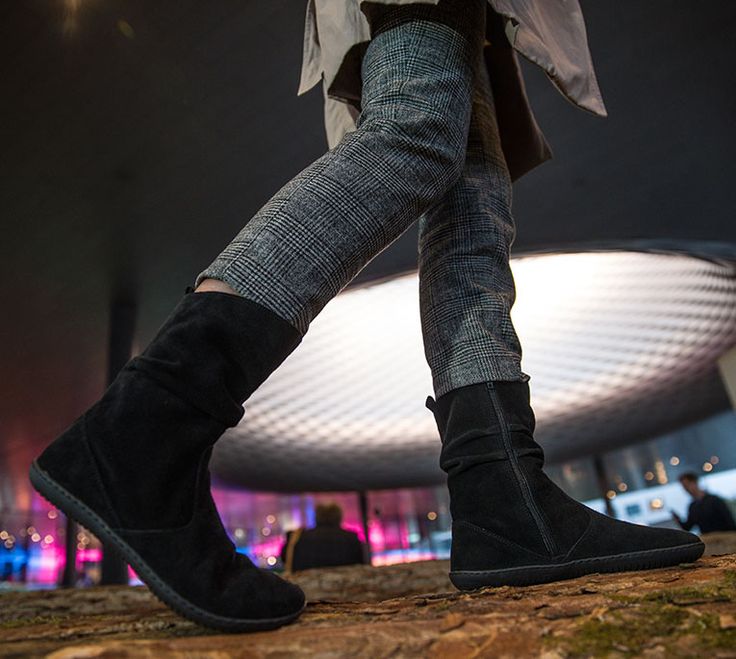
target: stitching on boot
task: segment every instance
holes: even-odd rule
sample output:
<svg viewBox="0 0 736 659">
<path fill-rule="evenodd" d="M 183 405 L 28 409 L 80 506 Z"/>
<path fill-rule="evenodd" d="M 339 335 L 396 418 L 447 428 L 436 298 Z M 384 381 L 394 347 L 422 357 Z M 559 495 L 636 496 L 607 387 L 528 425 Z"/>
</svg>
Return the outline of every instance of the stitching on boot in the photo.
<svg viewBox="0 0 736 659">
<path fill-rule="evenodd" d="M 588 523 L 584 531 L 566 554 L 565 553 L 564 559 L 568 559 L 572 555 L 575 550 L 583 541 L 590 533 L 593 526 L 593 516 L 588 513 Z"/>
<path fill-rule="evenodd" d="M 463 525 L 471 530 L 487 536 L 510 549 L 520 550 L 525 553 L 539 558 L 544 560 L 548 560 L 549 556 L 541 554 L 520 545 L 512 540 L 507 539 L 499 535 L 488 529 L 483 528 L 465 520 L 461 520 L 455 523 L 456 526 Z"/>
<path fill-rule="evenodd" d="M 499 570 L 462 570 L 457 572 L 462 574 L 473 575 L 482 575 L 491 572 L 503 572 L 507 573 L 520 572 L 534 568 L 561 568 L 578 565 L 583 566 L 596 566 L 596 571 L 621 571 L 648 569 L 643 567 L 634 567 L 622 570 L 617 566 L 610 570 L 605 569 L 606 564 L 615 559 L 633 559 L 657 557 L 676 556 L 684 550 L 695 549 L 700 543 L 696 542 L 672 547 L 621 553 L 578 559 L 565 563 L 538 565 L 525 565 Z M 603 564 L 603 568 L 599 568 L 598 564 Z"/>
<path fill-rule="evenodd" d="M 510 429 L 500 403 L 497 399 L 494 386 L 490 382 L 485 384 L 495 412 L 499 419 L 501 430 L 502 439 L 510 460 L 515 477 L 520 487 L 525 504 L 536 524 L 545 546 L 551 556 L 558 555 L 557 544 L 549 529 L 549 525 L 536 502 L 530 486 L 520 466 L 509 435 Z"/>
</svg>

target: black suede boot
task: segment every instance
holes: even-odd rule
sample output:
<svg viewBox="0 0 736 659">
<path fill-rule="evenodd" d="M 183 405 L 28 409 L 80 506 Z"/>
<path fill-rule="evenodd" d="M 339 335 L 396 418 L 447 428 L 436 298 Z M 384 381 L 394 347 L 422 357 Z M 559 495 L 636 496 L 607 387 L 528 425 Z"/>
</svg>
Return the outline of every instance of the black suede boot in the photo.
<svg viewBox="0 0 736 659">
<path fill-rule="evenodd" d="M 189 290 L 143 354 L 129 361 L 102 397 L 42 453 L 30 468 L 31 483 L 46 499 L 94 533 L 107 546 L 114 546 L 155 594 L 174 610 L 200 624 L 226 631 L 248 631 L 274 628 L 294 620 L 304 608 L 304 595 L 298 587 L 252 564 L 248 558 L 236 552 L 223 526 L 211 497 L 208 464 L 213 445 L 226 429 L 237 424 L 243 414 L 242 403 L 302 340 L 297 330 L 264 307 L 235 295 L 214 292 L 194 293 Z"/>
<path fill-rule="evenodd" d="M 535 420 L 529 401 L 529 388 L 526 382 L 485 382 L 450 391 L 435 401 L 429 396 L 426 406 L 434 412 L 442 440 L 441 466 L 448 474 L 452 520 L 451 580 L 460 590 L 488 586 L 536 584 L 575 577 L 589 573 L 623 571 L 663 567 L 696 560 L 703 554 L 704 546 L 697 536 L 683 531 L 648 527 L 622 522 L 598 513 L 569 497 L 543 473 L 544 454 L 541 448 L 533 439 Z"/>
</svg>

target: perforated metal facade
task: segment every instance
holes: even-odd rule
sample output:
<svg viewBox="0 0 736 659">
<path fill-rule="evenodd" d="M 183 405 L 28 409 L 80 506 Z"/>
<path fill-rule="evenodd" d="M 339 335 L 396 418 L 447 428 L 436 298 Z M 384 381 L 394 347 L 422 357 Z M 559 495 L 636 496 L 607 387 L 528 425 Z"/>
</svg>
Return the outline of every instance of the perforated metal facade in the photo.
<svg viewBox="0 0 736 659">
<path fill-rule="evenodd" d="M 637 441 L 724 408 L 726 398 L 716 370 L 716 359 L 736 343 L 736 271 L 729 265 L 678 255 L 625 252 L 597 252 L 524 257 L 513 262 L 518 294 L 513 316 L 524 347 L 523 368 L 531 377 L 532 398 L 538 421 L 538 438 L 552 461 Z M 213 460 L 213 472 L 222 481 L 254 489 L 292 491 L 390 488 L 443 482 L 444 475 L 438 468 L 439 439 L 432 415 L 424 406 L 426 396 L 432 393 L 430 373 L 424 358 L 420 331 L 416 274 L 346 291 L 331 302 L 314 323 L 300 346 L 247 403 L 244 420 L 218 443 Z"/>
</svg>

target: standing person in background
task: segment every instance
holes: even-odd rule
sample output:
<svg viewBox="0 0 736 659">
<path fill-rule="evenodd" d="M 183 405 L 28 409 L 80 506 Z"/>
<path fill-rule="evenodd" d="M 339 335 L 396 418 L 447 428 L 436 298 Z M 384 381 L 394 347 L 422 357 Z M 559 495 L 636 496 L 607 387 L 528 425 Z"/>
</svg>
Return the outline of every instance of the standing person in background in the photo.
<svg viewBox="0 0 736 659">
<path fill-rule="evenodd" d="M 698 476 L 692 472 L 688 472 L 681 475 L 679 479 L 683 487 L 693 499 L 689 506 L 687 519 L 683 521 L 674 511 L 673 518 L 684 530 L 689 531 L 696 525 L 702 534 L 719 531 L 736 531 L 736 522 L 724 499 L 700 489 L 698 482 Z"/>
</svg>

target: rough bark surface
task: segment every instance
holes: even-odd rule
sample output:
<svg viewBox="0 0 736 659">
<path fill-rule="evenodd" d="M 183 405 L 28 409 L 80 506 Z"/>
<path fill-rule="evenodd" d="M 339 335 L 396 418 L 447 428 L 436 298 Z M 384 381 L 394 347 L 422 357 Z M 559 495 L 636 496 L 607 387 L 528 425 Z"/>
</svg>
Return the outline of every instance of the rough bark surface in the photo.
<svg viewBox="0 0 736 659">
<path fill-rule="evenodd" d="M 203 629 L 173 614 L 143 588 L 113 587 L 37 592 L 10 592 L 0 595 L 0 655 L 4 657 L 218 657 L 269 658 L 299 656 L 342 657 L 547 657 L 605 656 L 686 657 L 736 657 L 736 555 L 709 557 L 694 564 L 671 569 L 592 576 L 545 585 L 521 588 L 503 587 L 468 593 L 452 591 L 446 578 L 447 562 L 429 562 L 382 568 L 358 567 L 308 572 L 293 577 L 306 589 L 311 601 L 300 621 L 275 631 L 243 635 L 225 635 Z"/>
</svg>

